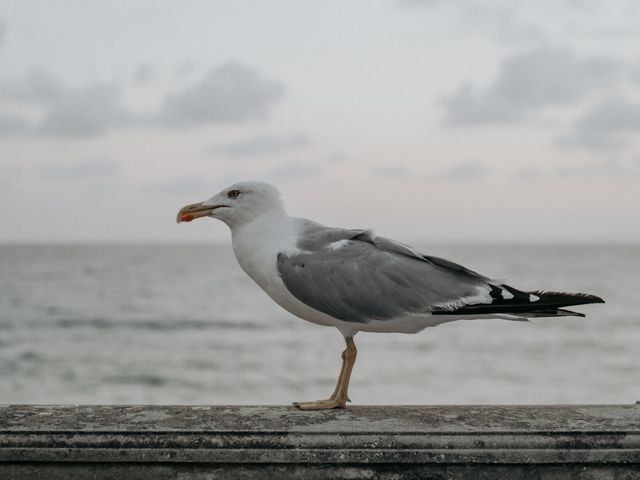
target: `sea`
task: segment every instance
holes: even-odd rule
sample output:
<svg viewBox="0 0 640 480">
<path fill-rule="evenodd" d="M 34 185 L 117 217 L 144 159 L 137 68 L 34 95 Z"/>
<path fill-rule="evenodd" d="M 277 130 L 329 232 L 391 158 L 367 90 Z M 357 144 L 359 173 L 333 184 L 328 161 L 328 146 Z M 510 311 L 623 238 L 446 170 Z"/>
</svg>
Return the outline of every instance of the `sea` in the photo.
<svg viewBox="0 0 640 480">
<path fill-rule="evenodd" d="M 280 404 L 328 397 L 334 387 L 345 342 L 335 328 L 314 325 L 291 315 L 272 302 L 239 268 L 228 245 L 82 244 L 0 244 L 0 404 Z M 538 319 L 527 323 L 498 320 L 455 321 L 414 334 L 359 333 L 355 338 L 358 352 L 349 394 L 355 404 L 533 404 L 636 403 L 640 396 L 640 245 L 582 244 L 578 245 L 440 244 L 415 244 L 425 252 L 453 260 L 493 278 L 503 279 L 516 288 L 584 292 L 600 295 L 608 303 L 574 308 L 588 316 Z"/>
</svg>

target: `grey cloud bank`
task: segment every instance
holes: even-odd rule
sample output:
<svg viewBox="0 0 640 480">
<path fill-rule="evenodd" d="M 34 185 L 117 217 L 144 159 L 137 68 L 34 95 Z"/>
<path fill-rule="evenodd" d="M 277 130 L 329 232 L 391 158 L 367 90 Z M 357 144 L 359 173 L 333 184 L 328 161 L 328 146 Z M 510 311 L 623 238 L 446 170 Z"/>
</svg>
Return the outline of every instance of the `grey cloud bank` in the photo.
<svg viewBox="0 0 640 480">
<path fill-rule="evenodd" d="M 180 127 L 188 127 L 201 124 L 225 122 L 237 122 L 249 120 L 263 119 L 267 117 L 271 106 L 284 95 L 284 87 L 282 83 L 264 78 L 257 71 L 237 63 L 228 63 L 212 70 L 199 82 L 181 92 L 169 94 L 165 101 L 163 109 L 160 114 L 160 119 L 168 125 Z"/>
<path fill-rule="evenodd" d="M 612 96 L 598 103 L 575 122 L 574 132 L 558 139 L 558 144 L 564 146 L 578 146 L 595 149 L 606 150 L 611 150 L 625 146 L 627 142 L 625 134 L 640 130 L 640 104 L 622 96 Z"/>
<path fill-rule="evenodd" d="M 271 108 L 284 94 L 284 85 L 279 82 L 263 78 L 257 71 L 237 63 L 228 63 L 213 69 L 199 81 L 183 89 L 168 93 L 159 111 L 150 115 L 141 115 L 128 108 L 123 101 L 123 88 L 115 83 L 96 83 L 78 87 L 65 86 L 44 69 L 33 69 L 20 81 L 0 86 L 0 98 L 5 98 L 26 108 L 36 106 L 42 113 L 41 118 L 35 120 L 16 109 L 0 116 L 0 134 L 25 134 L 68 137 L 92 137 L 114 130 L 138 126 L 143 127 L 188 128 L 215 123 L 230 123 L 264 119 L 268 116 Z M 138 81 L 149 81 L 151 73 L 137 70 Z"/>
<path fill-rule="evenodd" d="M 92 136 L 101 134 L 113 129 L 124 128 L 136 123 L 136 117 L 123 106 L 121 100 L 121 91 L 116 85 L 97 84 L 66 92 L 48 104 L 44 117 L 34 129 L 34 133 L 48 135 L 73 136 Z"/>
<path fill-rule="evenodd" d="M 139 65 L 134 72 L 132 76 L 133 81 L 139 84 L 144 85 L 151 83 L 156 77 L 157 73 L 155 67 L 149 63 L 146 62 Z"/>
<path fill-rule="evenodd" d="M 15 115 L 0 114 L 0 135 L 5 134 L 16 134 L 24 132 L 30 129 L 30 125 L 23 119 Z"/>
<path fill-rule="evenodd" d="M 37 106 L 43 111 L 41 119 L 37 122 L 32 122 L 14 112 L 4 122 L 0 122 L 0 133 L 10 134 L 15 133 L 29 133 L 39 135 L 70 136 L 80 137 L 97 135 L 114 128 L 121 128 L 135 122 L 135 117 L 122 105 L 120 88 L 114 84 L 98 83 L 80 87 L 70 87 L 63 85 L 44 69 L 31 69 L 22 81 L 7 85 L 0 89 L 0 95 L 28 106 Z"/>
<path fill-rule="evenodd" d="M 466 126 L 528 120 L 531 114 L 546 106 L 574 104 L 594 91 L 622 77 L 623 64 L 616 60 L 596 56 L 581 58 L 568 49 L 560 47 L 542 47 L 520 53 L 507 58 L 501 66 L 496 80 L 489 86 L 481 88 L 468 84 L 464 85 L 455 93 L 442 101 L 445 111 L 447 125 Z"/>
<path fill-rule="evenodd" d="M 41 111 L 41 117 L 37 122 L 15 110 L 4 117 L 4 121 L 0 120 L 0 134 L 27 134 L 49 136 L 85 137 L 99 135 L 111 129 L 126 127 L 136 122 L 136 117 L 123 106 L 121 99 L 122 93 L 120 88 L 114 84 L 99 83 L 78 87 L 65 86 L 44 69 L 32 69 L 25 76 L 23 80 L 0 87 L 0 96 L 20 104 L 23 108 L 35 107 Z"/>
</svg>

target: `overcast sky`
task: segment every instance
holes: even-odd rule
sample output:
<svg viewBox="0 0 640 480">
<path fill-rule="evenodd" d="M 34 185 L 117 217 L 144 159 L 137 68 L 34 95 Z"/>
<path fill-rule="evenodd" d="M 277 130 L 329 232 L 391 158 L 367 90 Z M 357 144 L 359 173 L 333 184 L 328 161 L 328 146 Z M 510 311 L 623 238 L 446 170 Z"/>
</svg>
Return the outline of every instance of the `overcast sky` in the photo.
<svg viewBox="0 0 640 480">
<path fill-rule="evenodd" d="M 0 241 L 221 241 L 229 236 L 223 224 L 207 220 L 176 226 L 175 213 L 184 204 L 204 200 L 228 184 L 243 180 L 265 180 L 280 186 L 291 213 L 336 226 L 371 227 L 379 234 L 407 241 L 640 241 L 640 3 L 632 0 L 466 1 L 423 0 L 291 1 L 67 1 L 0 0 Z"/>
</svg>

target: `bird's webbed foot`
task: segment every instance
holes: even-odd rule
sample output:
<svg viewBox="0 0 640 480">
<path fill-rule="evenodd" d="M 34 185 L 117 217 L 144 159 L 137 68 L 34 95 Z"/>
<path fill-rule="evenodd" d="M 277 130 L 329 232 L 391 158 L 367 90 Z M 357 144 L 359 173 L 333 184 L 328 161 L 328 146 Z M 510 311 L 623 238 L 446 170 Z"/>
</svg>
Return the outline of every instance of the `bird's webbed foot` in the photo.
<svg viewBox="0 0 640 480">
<path fill-rule="evenodd" d="M 304 402 L 293 402 L 293 405 L 297 408 L 301 410 L 321 410 L 341 408 L 345 408 L 346 404 L 349 399 L 348 398 L 342 399 L 334 398 L 330 398 L 325 400 L 310 401 Z"/>
</svg>

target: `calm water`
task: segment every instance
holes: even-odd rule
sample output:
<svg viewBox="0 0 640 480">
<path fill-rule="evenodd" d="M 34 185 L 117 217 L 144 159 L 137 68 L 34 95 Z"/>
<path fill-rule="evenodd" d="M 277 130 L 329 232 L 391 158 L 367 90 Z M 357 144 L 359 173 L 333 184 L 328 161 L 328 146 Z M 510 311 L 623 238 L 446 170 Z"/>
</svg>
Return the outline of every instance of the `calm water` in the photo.
<svg viewBox="0 0 640 480">
<path fill-rule="evenodd" d="M 137 403 L 260 404 L 324 398 L 331 392 L 338 372 L 343 341 L 336 329 L 312 325 L 289 315 L 272 302 L 239 269 L 228 246 L 20 246 L 0 245 L 0 403 Z M 496 320 L 455 322 L 430 329 L 416 335 L 360 333 L 356 338 L 359 355 L 352 379 L 351 398 L 359 404 L 522 403 L 631 403 L 640 399 L 640 246 L 463 246 L 423 245 L 424 250 L 453 260 L 524 289 L 572 290 L 600 294 L 608 304 L 578 307 L 588 318 L 540 319 L 531 324 Z"/>
</svg>

